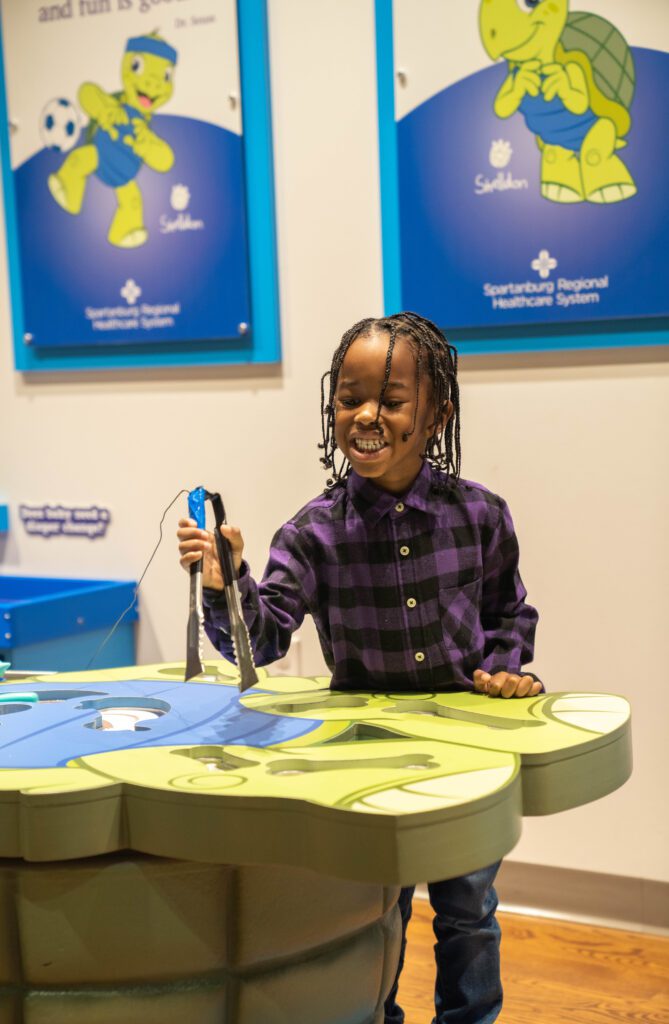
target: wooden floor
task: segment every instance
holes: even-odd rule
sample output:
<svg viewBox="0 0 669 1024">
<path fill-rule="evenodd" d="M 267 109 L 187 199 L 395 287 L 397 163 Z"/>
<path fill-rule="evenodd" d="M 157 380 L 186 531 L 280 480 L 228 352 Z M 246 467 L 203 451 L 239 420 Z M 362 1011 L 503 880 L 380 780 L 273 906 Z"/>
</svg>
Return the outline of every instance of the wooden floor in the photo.
<svg viewBox="0 0 669 1024">
<path fill-rule="evenodd" d="M 669 1024 L 669 938 L 505 913 L 499 915 L 502 932 L 502 968 L 505 999 L 500 1021 L 504 1024 Z M 427 900 L 415 899 L 412 920 L 409 927 L 407 956 L 398 999 L 406 1014 L 406 1024 L 430 1024 L 433 1012 L 434 959 L 431 909 Z"/>
</svg>

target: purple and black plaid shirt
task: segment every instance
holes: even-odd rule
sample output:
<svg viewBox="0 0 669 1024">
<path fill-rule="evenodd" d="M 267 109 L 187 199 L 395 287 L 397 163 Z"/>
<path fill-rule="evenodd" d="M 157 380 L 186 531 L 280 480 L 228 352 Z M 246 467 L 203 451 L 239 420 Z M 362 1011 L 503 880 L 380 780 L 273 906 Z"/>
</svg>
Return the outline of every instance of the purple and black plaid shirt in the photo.
<svg viewBox="0 0 669 1024">
<path fill-rule="evenodd" d="M 275 534 L 263 580 L 256 584 L 244 562 L 239 582 L 244 613 L 258 665 L 266 665 L 286 655 L 292 635 L 308 612 L 315 621 L 325 659 L 333 674 L 332 689 L 437 691 L 471 688 L 474 669 L 517 672 L 532 659 L 537 612 L 525 602 L 526 593 L 518 571 L 518 544 L 506 502 L 481 486 L 465 481 L 444 483 L 445 476 L 426 462 L 408 493 L 399 499 L 352 472 L 345 484 L 311 501 Z M 224 595 L 208 589 L 205 593 L 206 633 L 227 659 L 233 660 Z"/>
</svg>

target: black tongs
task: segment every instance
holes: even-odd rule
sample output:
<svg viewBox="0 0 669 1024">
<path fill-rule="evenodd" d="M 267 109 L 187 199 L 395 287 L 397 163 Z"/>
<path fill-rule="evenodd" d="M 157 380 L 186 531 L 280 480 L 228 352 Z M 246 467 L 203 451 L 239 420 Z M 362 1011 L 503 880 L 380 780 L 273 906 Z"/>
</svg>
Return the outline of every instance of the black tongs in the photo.
<svg viewBox="0 0 669 1024">
<path fill-rule="evenodd" d="M 225 509 L 220 494 L 207 491 L 200 486 L 189 493 L 189 514 L 201 529 L 205 528 L 204 501 L 210 500 L 215 518 L 214 534 L 223 577 L 225 595 L 230 623 L 230 631 L 236 664 L 239 670 L 239 687 L 242 692 L 255 685 L 258 681 L 252 653 L 249 634 L 242 614 L 240 593 L 233 563 L 231 545 L 220 533 L 220 526 L 226 523 Z M 202 643 L 204 618 L 202 600 L 202 558 L 190 567 L 191 578 L 185 682 L 204 672 L 202 661 Z"/>
</svg>

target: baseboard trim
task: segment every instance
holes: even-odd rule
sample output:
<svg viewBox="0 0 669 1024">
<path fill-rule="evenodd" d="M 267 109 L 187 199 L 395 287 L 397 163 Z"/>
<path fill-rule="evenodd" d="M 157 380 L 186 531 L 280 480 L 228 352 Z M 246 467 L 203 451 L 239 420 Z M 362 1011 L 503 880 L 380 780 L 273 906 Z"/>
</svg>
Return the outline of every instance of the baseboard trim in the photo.
<svg viewBox="0 0 669 1024">
<path fill-rule="evenodd" d="M 669 883 L 632 877 L 510 861 L 504 861 L 499 872 L 496 885 L 502 911 L 510 912 L 664 935 L 669 935 Z M 419 896 L 427 897 L 427 887 L 421 886 L 416 890 Z"/>
</svg>

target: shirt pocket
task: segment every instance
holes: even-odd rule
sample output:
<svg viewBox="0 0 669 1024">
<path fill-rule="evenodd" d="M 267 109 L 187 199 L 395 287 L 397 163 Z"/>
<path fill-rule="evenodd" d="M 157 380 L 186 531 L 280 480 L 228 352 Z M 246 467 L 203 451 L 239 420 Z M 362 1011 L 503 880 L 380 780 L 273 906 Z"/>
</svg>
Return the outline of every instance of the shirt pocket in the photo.
<svg viewBox="0 0 669 1024">
<path fill-rule="evenodd" d="M 482 590 L 482 576 L 474 578 L 468 577 L 457 583 L 441 586 L 439 590 L 439 600 L 441 635 L 440 641 L 445 647 L 463 652 L 470 652 L 483 647 L 484 637 L 480 617 Z"/>
</svg>

